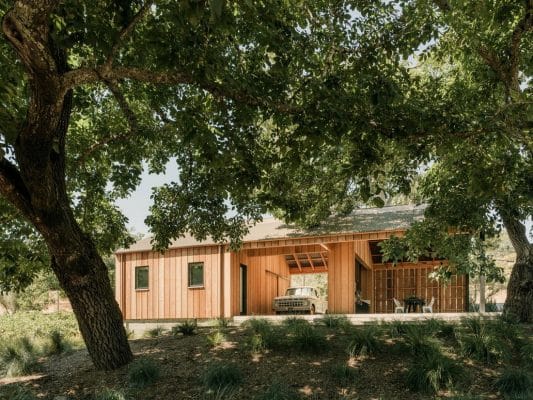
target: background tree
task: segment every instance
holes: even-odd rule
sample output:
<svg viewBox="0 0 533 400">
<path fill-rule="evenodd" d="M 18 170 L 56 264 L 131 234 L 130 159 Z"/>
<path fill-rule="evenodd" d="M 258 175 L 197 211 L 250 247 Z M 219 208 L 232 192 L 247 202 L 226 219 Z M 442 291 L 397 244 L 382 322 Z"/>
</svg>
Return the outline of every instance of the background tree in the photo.
<svg viewBox="0 0 533 400">
<path fill-rule="evenodd" d="M 524 221 L 533 215 L 533 108 L 531 80 L 533 64 L 533 2 L 529 1 L 421 1 L 371 2 L 362 12 L 374 15 L 388 15 L 375 40 L 382 43 L 383 55 L 397 74 L 387 74 L 381 86 L 372 87 L 367 125 L 355 125 L 355 129 L 368 130 L 369 142 L 362 144 L 345 134 L 337 141 L 333 140 L 311 156 L 304 153 L 303 158 L 309 160 L 296 175 L 304 178 L 294 180 L 283 166 L 280 175 L 289 204 L 278 212 L 284 217 L 313 224 L 315 214 L 307 215 L 306 209 L 320 210 L 318 220 L 332 212 L 350 211 L 359 201 L 381 204 L 383 198 L 399 192 L 409 192 L 409 180 L 417 182 L 418 200 L 429 203 L 424 224 L 412 231 L 407 240 L 411 245 L 411 256 L 415 257 L 431 248 L 453 261 L 450 266 L 456 272 L 471 272 L 474 265 L 469 255 L 479 247 L 478 241 L 470 239 L 494 235 L 503 227 L 507 230 L 517 256 L 508 287 L 505 313 L 522 321 L 531 322 L 533 315 L 533 248 L 527 237 Z M 362 170 L 359 159 L 351 155 L 362 151 L 368 154 L 366 168 Z M 360 83 L 354 70 L 352 79 Z M 450 231 L 457 233 L 445 240 Z M 267 190 L 265 196 L 271 196 L 273 190 Z M 312 188 L 302 194 L 305 186 Z"/>
</svg>

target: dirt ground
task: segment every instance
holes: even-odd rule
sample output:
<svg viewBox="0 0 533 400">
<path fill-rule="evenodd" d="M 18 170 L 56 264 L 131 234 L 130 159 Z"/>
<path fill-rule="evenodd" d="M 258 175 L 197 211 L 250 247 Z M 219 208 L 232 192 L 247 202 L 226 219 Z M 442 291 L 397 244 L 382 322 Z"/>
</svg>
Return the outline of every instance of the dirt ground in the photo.
<svg viewBox="0 0 533 400">
<path fill-rule="evenodd" d="M 218 397 L 237 400 L 259 398 L 273 382 L 283 382 L 299 393 L 302 399 L 343 399 L 412 400 L 436 398 L 434 396 L 410 392 L 405 385 L 404 373 L 410 358 L 385 338 L 384 350 L 373 357 L 350 357 L 346 350 L 349 340 L 348 336 L 325 327 L 320 327 L 328 341 L 323 351 L 304 352 L 288 349 L 271 351 L 261 354 L 253 354 L 246 344 L 248 335 L 242 328 L 225 328 L 224 333 L 227 340 L 215 348 L 208 343 L 207 336 L 215 328 L 201 328 L 197 335 L 172 337 L 169 333 L 156 338 L 131 340 L 131 346 L 137 358 L 150 358 L 157 362 L 161 369 L 161 376 L 154 385 L 141 390 L 128 387 L 128 366 L 112 372 L 96 371 L 84 349 L 42 360 L 41 373 L 30 376 L 0 380 L 0 386 L 17 384 L 27 386 L 40 398 L 50 400 L 91 399 L 105 388 L 124 390 L 130 399 L 156 399 L 161 400 L 214 398 L 209 396 L 202 380 L 205 371 L 211 364 L 219 362 L 236 364 L 243 373 L 244 380 L 231 397 Z M 461 361 L 466 369 L 465 379 L 460 384 L 462 392 L 482 395 L 484 399 L 498 399 L 491 385 L 497 373 L 497 366 L 488 367 L 471 362 Z M 357 376 L 349 383 L 338 382 L 333 372 L 337 365 L 347 364 L 357 368 Z M 437 398 L 448 398 L 453 394 L 449 391 L 440 393 Z"/>
</svg>

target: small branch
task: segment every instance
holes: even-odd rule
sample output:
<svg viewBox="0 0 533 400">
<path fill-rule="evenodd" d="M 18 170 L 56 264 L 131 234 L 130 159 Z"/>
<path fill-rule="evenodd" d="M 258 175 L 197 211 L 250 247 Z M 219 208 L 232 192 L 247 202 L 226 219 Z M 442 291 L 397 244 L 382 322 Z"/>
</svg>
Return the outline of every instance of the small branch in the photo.
<svg viewBox="0 0 533 400">
<path fill-rule="evenodd" d="M 122 29 L 113 47 L 104 64 L 105 67 L 110 68 L 112 66 L 114 59 L 120 48 L 128 37 L 133 31 L 135 27 L 143 18 L 150 9 L 154 1 L 147 1 L 141 8 L 137 14 L 133 18 L 127 26 Z"/>
<path fill-rule="evenodd" d="M 131 132 L 135 133 L 139 132 L 138 120 L 135 114 L 129 105 L 125 97 L 116 84 L 116 82 L 110 81 L 105 81 L 106 84 L 115 98 L 121 110 L 124 114 L 128 123 Z"/>
</svg>

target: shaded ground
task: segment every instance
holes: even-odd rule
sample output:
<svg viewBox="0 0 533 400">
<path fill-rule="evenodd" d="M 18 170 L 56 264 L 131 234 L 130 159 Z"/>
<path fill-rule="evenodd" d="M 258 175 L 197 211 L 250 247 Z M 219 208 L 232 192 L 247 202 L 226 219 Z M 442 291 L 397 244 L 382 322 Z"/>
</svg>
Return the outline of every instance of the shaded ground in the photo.
<svg viewBox="0 0 533 400">
<path fill-rule="evenodd" d="M 160 365 L 161 375 L 156 384 L 141 390 L 128 388 L 127 367 L 111 372 L 95 371 L 85 350 L 78 350 L 65 355 L 55 356 L 41 360 L 41 374 L 19 378 L 0 379 L 0 385 L 6 387 L 17 384 L 30 388 L 39 398 L 50 399 L 62 395 L 70 399 L 91 399 L 105 387 L 126 391 L 131 399 L 207 399 L 216 397 L 207 394 L 202 378 L 207 368 L 217 362 L 234 363 L 243 372 L 244 380 L 233 395 L 218 398 L 245 399 L 257 399 L 274 382 L 283 382 L 299 393 L 302 399 L 372 399 L 395 400 L 447 398 L 452 395 L 451 391 L 442 391 L 436 396 L 410 392 L 405 383 L 405 371 L 411 359 L 410 354 L 384 331 L 382 338 L 384 345 L 383 350 L 375 356 L 350 357 L 346 350 L 350 341 L 350 332 L 343 333 L 340 329 L 316 327 L 326 338 L 326 344 L 323 349 L 304 352 L 283 348 L 259 354 L 252 354 L 249 343 L 250 333 L 241 328 L 221 328 L 227 338 L 221 345 L 213 347 L 206 338 L 216 328 L 200 328 L 197 335 L 173 337 L 168 333 L 156 338 L 131 340 L 131 345 L 136 357 L 151 358 Z M 458 344 L 453 341 L 444 342 L 443 350 L 465 367 L 464 381 L 458 383 L 455 390 L 476 395 L 483 399 L 501 399 L 494 389 L 493 381 L 501 371 L 501 365 L 494 363 L 488 366 L 469 360 L 460 359 L 453 348 Z M 351 365 L 358 371 L 354 377 L 345 382 L 341 382 L 336 371 L 339 365 Z M 529 326 L 527 335 L 531 336 L 532 331 Z"/>
</svg>

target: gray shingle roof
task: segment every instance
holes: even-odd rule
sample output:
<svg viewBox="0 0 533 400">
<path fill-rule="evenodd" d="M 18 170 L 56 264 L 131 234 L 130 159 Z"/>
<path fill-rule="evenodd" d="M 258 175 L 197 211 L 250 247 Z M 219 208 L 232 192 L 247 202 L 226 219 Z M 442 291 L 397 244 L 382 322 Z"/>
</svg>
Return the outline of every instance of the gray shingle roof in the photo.
<svg viewBox="0 0 533 400">
<path fill-rule="evenodd" d="M 287 224 L 274 218 L 266 218 L 261 222 L 251 227 L 249 233 L 243 238 L 243 242 L 249 242 L 287 238 L 307 237 L 329 235 L 345 233 L 356 233 L 371 232 L 401 229 L 407 229 L 413 222 L 422 220 L 426 205 L 404 205 L 379 208 L 371 208 L 359 209 L 347 216 L 333 216 L 316 228 L 304 230 L 291 224 Z M 174 240 L 168 248 L 175 248 L 212 245 L 218 244 L 209 238 L 201 242 L 186 233 L 184 237 Z M 116 253 L 122 253 L 142 251 L 148 251 L 152 249 L 152 237 L 147 237 L 135 243 L 127 249 L 119 249 Z"/>
</svg>

